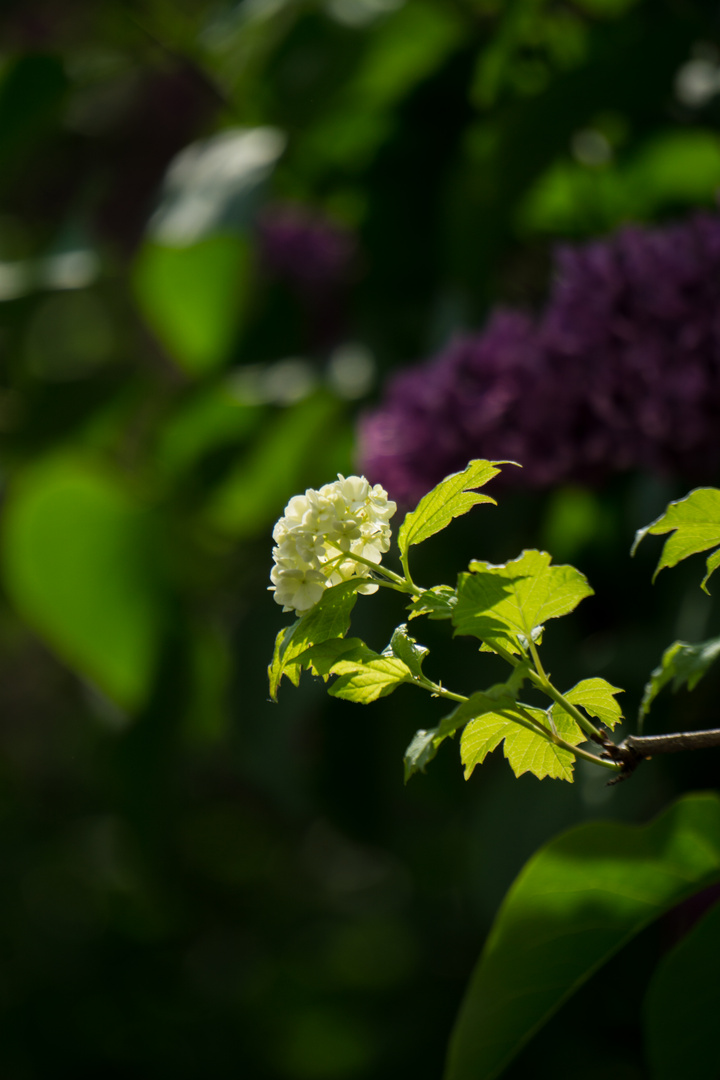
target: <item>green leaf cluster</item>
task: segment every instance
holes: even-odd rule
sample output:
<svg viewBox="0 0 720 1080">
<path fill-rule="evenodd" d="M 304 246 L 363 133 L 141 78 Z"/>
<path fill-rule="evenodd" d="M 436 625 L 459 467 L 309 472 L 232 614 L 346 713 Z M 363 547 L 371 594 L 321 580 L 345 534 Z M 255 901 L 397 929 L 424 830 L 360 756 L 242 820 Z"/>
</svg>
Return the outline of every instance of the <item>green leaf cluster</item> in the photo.
<svg viewBox="0 0 720 1080">
<path fill-rule="evenodd" d="M 426 768 L 444 741 L 461 731 L 460 756 L 466 779 L 500 744 L 515 775 L 531 772 L 540 779 L 550 777 L 572 782 L 575 757 L 579 754 L 616 771 L 619 766 L 578 748 L 589 739 L 604 740 L 593 719 L 611 730 L 622 716 L 614 695 L 621 691 L 600 678 L 584 679 L 564 696 L 548 679 L 537 653 L 546 622 L 572 612 L 580 601 L 593 593 L 584 575 L 571 566 L 554 566 L 548 552 L 529 550 L 502 566 L 476 560 L 459 576 L 456 589 L 444 584 L 422 589 L 413 582 L 408 565 L 409 549 L 433 536 L 478 504 L 495 502 L 479 489 L 495 476 L 504 462 L 474 460 L 461 472 L 445 477 L 404 519 L 397 537 L 404 578 L 378 567 L 375 579 L 409 597 L 410 619 L 424 615 L 433 620 L 449 620 L 456 635 L 470 635 L 480 640 L 480 653 L 496 653 L 511 667 L 507 679 L 466 696 L 456 694 L 426 675 L 422 666 L 429 651 L 410 636 L 404 622 L 396 629 L 387 648 L 379 654 L 357 639 L 345 639 L 359 582 L 327 590 L 320 603 L 288 630 L 279 633 L 269 675 L 273 699 L 284 674 L 296 683 L 303 668 L 324 679 L 333 678 L 330 695 L 364 705 L 389 694 L 406 682 L 454 704 L 434 728 L 417 730 L 404 754 L 405 779 Z M 545 710 L 518 698 L 525 682 L 551 699 Z"/>
</svg>

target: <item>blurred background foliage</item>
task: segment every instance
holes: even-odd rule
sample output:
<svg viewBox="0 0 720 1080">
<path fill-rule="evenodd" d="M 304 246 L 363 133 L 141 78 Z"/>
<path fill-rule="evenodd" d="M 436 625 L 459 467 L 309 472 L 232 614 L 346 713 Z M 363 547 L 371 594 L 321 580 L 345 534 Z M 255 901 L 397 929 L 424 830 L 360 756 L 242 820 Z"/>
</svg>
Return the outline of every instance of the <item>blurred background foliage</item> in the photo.
<svg viewBox="0 0 720 1080">
<path fill-rule="evenodd" d="M 628 222 L 656 224 L 714 206 L 720 182 L 720 25 L 717 4 L 696 0 L 167 0 L 6 0 L 0 11 L 0 474 L 3 486 L 0 613 L 1 1073 L 4 1078 L 245 1076 L 263 1080 L 438 1078 L 450 1024 L 493 912 L 527 855 L 560 828 L 599 814 L 641 821 L 681 790 L 716 785 L 716 755 L 645 765 L 631 782 L 612 789 L 580 767 L 575 786 L 513 779 L 503 760 L 491 761 L 465 785 L 453 747 L 403 789 L 401 755 L 415 728 L 436 723 L 435 705 L 408 690 L 367 710 L 329 700 L 311 680 L 269 704 L 264 672 L 282 616 L 267 592 L 272 527 L 290 495 L 357 469 L 355 419 L 381 397 L 385 376 L 434 352 L 460 330 L 478 330 L 498 303 L 538 310 L 550 291 L 553 245 L 604 235 Z M 585 571 L 599 594 L 547 637 L 548 662 L 559 685 L 598 673 L 623 687 L 631 727 L 645 677 L 673 636 L 693 640 L 720 631 L 718 613 L 698 588 L 699 566 L 649 584 L 655 551 L 627 559 L 633 532 L 698 480 L 630 472 L 591 486 L 502 493 L 499 509 L 483 508 L 417 553 L 417 580 L 450 582 L 471 556 L 503 561 L 536 544 Z M 583 1010 L 604 1002 L 605 1028 L 588 1062 L 584 1033 L 557 1035 L 570 1006 L 507 1075 L 643 1077 L 637 985 L 663 947 L 647 936 L 584 992 Z M 459 692 L 475 688 L 477 652 L 431 623 L 420 636 L 433 650 L 433 673 Z M 659 704 L 655 730 L 711 726 L 716 683 L 710 675 L 693 694 Z M 381 648 L 403 612 L 380 596 L 357 605 L 357 632 Z"/>
</svg>

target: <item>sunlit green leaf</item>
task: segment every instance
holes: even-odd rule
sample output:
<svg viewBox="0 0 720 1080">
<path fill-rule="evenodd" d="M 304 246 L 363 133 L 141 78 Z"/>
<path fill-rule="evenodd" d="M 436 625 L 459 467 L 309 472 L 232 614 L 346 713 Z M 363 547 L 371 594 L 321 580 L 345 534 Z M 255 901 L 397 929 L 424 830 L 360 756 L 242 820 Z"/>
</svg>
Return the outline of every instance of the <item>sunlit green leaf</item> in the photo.
<svg viewBox="0 0 720 1080">
<path fill-rule="evenodd" d="M 633 555 L 640 541 L 648 534 L 654 535 L 672 533 L 665 542 L 653 577 L 653 581 L 663 568 L 672 567 L 689 556 L 720 544 L 720 490 L 713 488 L 700 488 L 691 492 L 683 499 L 670 503 L 664 513 L 649 525 L 637 531 L 632 549 Z M 720 553 L 715 553 L 709 557 L 706 563 L 707 572 L 702 582 L 702 588 L 707 592 L 706 583 L 720 562 Z"/>
<path fill-rule="evenodd" d="M 470 462 L 463 471 L 448 476 L 422 498 L 416 509 L 407 514 L 399 530 L 398 543 L 401 552 L 405 554 L 410 546 L 420 543 L 445 528 L 453 519 L 466 513 L 475 505 L 488 502 L 495 504 L 496 500 L 487 495 L 478 493 L 474 489 L 482 486 L 500 472 L 498 465 L 515 463 L 505 462 L 492 462 L 478 459 Z"/>
<path fill-rule="evenodd" d="M 465 767 L 465 779 L 469 778 L 475 767 L 483 762 L 486 756 L 504 741 L 504 754 L 517 777 L 529 771 L 540 779 L 547 777 L 562 779 L 572 783 L 573 776 L 574 756 L 570 751 L 556 745 L 540 733 L 530 730 L 506 715 L 490 712 L 467 724 L 461 739 L 461 759 Z M 556 723 L 557 733 L 573 746 L 585 741 L 585 736 L 566 713 Z M 524 710 L 550 730 L 550 723 L 547 713 L 525 706 Z"/>
<path fill-rule="evenodd" d="M 412 681 L 413 677 L 411 670 L 399 659 L 377 653 L 360 643 L 353 651 L 332 665 L 331 671 L 338 676 L 328 692 L 333 696 L 358 703 L 366 704 L 389 694 L 404 682 Z"/>
<path fill-rule="evenodd" d="M 478 561 L 470 563 L 470 573 L 460 574 L 458 584 L 458 601 L 452 619 L 458 633 L 472 635 L 489 642 L 498 641 L 517 651 L 524 651 L 526 641 L 534 630 L 549 620 L 571 612 L 583 598 L 594 594 L 583 574 L 571 566 L 551 566 L 551 555 L 530 549 L 508 564 L 496 565 Z"/>
<path fill-rule="evenodd" d="M 662 957 L 653 975 L 644 1003 L 646 1045 L 652 1080 L 703 1080 L 720 1075 L 720 1042 L 717 1036 L 717 1019 L 720 1014 L 720 981 L 717 977 L 716 960 L 720 952 L 720 906 L 716 903 L 671 950 Z"/>
<path fill-rule="evenodd" d="M 602 678 L 588 678 L 581 681 L 563 696 L 571 703 L 582 706 L 590 716 L 595 717 L 611 730 L 622 720 L 622 712 L 619 704 L 615 699 L 615 695 L 623 692 L 621 688 L 615 687 Z M 558 722 L 560 715 L 566 713 L 558 703 L 552 706 L 553 718 Z"/>
<path fill-rule="evenodd" d="M 584 824 L 550 841 L 530 859 L 508 893 L 493 926 L 469 986 L 452 1037 L 444 1080 L 494 1080 L 554 1012 L 614 953 L 654 919 L 703 886 L 720 879 L 720 800 L 715 794 L 696 794 L 683 798 L 645 827 L 616 823 Z"/>
<path fill-rule="evenodd" d="M 124 706 L 134 708 L 142 704 L 149 687 L 166 618 L 165 591 L 154 518 L 111 472 L 77 458 L 60 457 L 41 462 L 21 475 L 11 490 L 4 515 L 3 564 L 5 587 L 22 617 L 50 644 L 65 661 Z"/>
<path fill-rule="evenodd" d="M 273 656 L 268 672 L 271 699 L 276 700 L 279 686 L 283 676 L 287 676 L 297 687 L 301 671 L 305 664 L 301 658 L 302 653 L 321 642 L 345 636 L 350 624 L 350 616 L 357 598 L 357 591 L 363 583 L 363 579 L 358 578 L 340 584 L 326 590 L 318 603 L 290 626 L 282 629 L 276 638 Z"/>
<path fill-rule="evenodd" d="M 434 729 L 417 731 L 406 751 L 404 757 L 406 782 L 416 771 L 424 771 L 426 765 L 436 754 L 442 742 L 475 718 L 486 713 L 492 713 L 501 708 L 511 708 L 515 703 L 519 691 L 529 669 L 529 664 L 519 664 L 513 671 L 511 677 L 506 683 L 494 685 L 485 691 L 477 692 L 460 704 L 449 714 L 444 717 L 439 725 Z"/>
<path fill-rule="evenodd" d="M 708 669 L 720 655 L 720 636 L 699 643 L 693 644 L 677 641 L 667 648 L 663 654 L 660 665 L 653 670 L 644 689 L 639 716 L 644 717 L 649 711 L 653 702 L 665 685 L 672 681 L 673 693 L 685 684 L 692 691 Z"/>
</svg>

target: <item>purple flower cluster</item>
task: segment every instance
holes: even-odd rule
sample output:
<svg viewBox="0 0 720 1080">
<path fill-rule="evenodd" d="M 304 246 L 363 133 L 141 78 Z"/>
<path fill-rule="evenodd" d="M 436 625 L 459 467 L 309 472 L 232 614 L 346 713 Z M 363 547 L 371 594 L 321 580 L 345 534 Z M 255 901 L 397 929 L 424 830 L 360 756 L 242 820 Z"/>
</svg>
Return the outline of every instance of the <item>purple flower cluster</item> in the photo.
<svg viewBox="0 0 720 1080">
<path fill-rule="evenodd" d="M 456 339 L 435 359 L 401 372 L 391 380 L 380 407 L 360 419 L 360 467 L 400 502 L 412 503 L 448 473 L 463 468 L 470 458 L 513 459 L 525 468 L 504 473 L 506 479 L 539 487 L 570 481 L 591 482 L 615 472 L 636 468 L 680 474 L 698 482 L 712 476 L 720 466 L 720 217 L 700 213 L 684 223 L 658 228 L 627 227 L 606 240 L 561 248 L 556 254 L 556 282 L 544 311 L 537 319 L 515 311 L 497 311 L 483 333 Z"/>
<path fill-rule="evenodd" d="M 258 225 L 260 253 L 264 266 L 271 275 L 287 282 L 305 294 L 314 294 L 336 290 L 349 280 L 355 255 L 355 242 L 351 233 L 326 218 L 299 206 L 282 204 L 267 208 Z"/>
</svg>

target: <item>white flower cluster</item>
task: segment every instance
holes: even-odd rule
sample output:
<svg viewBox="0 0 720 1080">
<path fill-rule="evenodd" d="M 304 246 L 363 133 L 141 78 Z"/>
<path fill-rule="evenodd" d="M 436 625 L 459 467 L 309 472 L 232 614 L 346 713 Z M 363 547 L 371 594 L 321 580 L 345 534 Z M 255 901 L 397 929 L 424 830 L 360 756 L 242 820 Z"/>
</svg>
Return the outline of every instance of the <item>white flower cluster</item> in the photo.
<svg viewBox="0 0 720 1080">
<path fill-rule="evenodd" d="M 270 574 L 276 602 L 282 605 L 284 611 L 295 610 L 300 616 L 319 601 L 326 587 L 348 580 L 354 576 L 368 577 L 372 569 L 342 555 L 357 555 L 375 564 L 380 563 L 382 553 L 389 550 L 391 531 L 388 521 L 396 509 L 396 503 L 388 499 L 386 491 L 379 485 L 371 487 L 364 477 L 353 476 L 346 478 L 338 473 L 338 480 L 317 490 L 311 489 L 291 499 L 273 531 L 275 564 Z M 376 592 L 378 586 L 371 583 L 358 589 L 364 593 Z"/>
</svg>

